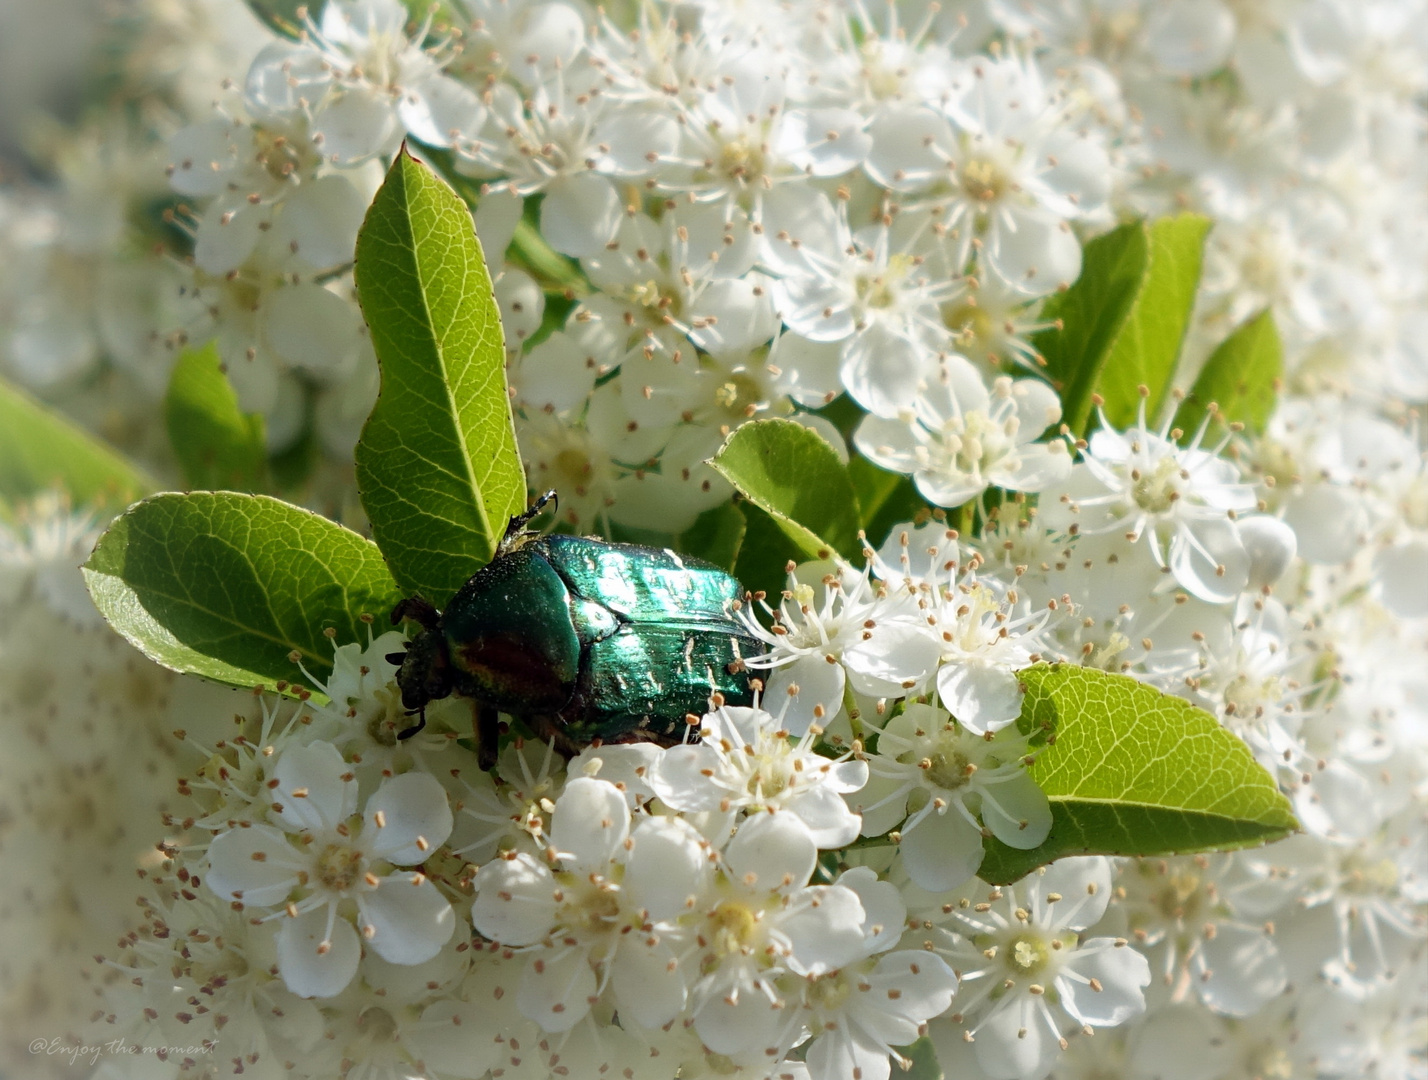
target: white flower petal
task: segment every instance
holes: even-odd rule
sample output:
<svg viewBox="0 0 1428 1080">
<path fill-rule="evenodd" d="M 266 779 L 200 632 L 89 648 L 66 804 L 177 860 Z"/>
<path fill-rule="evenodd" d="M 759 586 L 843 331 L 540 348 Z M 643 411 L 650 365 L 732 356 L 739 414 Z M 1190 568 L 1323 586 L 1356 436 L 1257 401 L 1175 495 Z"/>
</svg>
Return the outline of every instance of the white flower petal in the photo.
<svg viewBox="0 0 1428 1080">
<path fill-rule="evenodd" d="M 758 989 L 744 987 L 732 1004 L 722 995 L 712 995 L 694 1015 L 694 1027 L 704 1046 L 715 1053 L 734 1056 L 778 1045 L 782 1014 Z"/>
<path fill-rule="evenodd" d="M 288 990 L 302 998 L 328 998 L 336 996 L 350 983 L 358 967 L 361 951 L 356 931 L 346 920 L 339 918 L 334 921 L 330 939 L 326 937 L 329 909 L 324 906 L 294 918 L 282 918 L 277 940 L 279 972 Z"/>
<path fill-rule="evenodd" d="M 224 901 L 240 900 L 247 906 L 267 906 L 283 903 L 297 882 L 296 864 L 303 862 L 303 857 L 293 849 L 286 835 L 273 827 L 254 823 L 251 827 L 230 829 L 218 835 L 208 847 L 209 870 L 205 878 L 210 889 Z"/>
<path fill-rule="evenodd" d="M 1191 970 L 1193 982 L 1203 1002 L 1216 1012 L 1233 1016 L 1251 1016 L 1284 991 L 1288 974 L 1274 942 L 1262 929 L 1218 923 L 1214 937 L 1203 939 L 1200 949 L 1192 960 Z"/>
<path fill-rule="evenodd" d="M 612 783 L 589 777 L 578 777 L 569 781 L 556 803 L 551 829 L 551 840 L 566 868 L 582 872 L 604 872 L 620 850 L 629 833 L 630 812 L 623 795 Z"/>
<path fill-rule="evenodd" d="M 530 958 L 522 977 L 517 1000 L 522 1014 L 549 1032 L 568 1031 L 587 1015 L 596 990 L 596 979 L 584 949 L 572 948 L 560 953 L 544 952 Z"/>
<path fill-rule="evenodd" d="M 977 734 L 1000 730 L 1015 721 L 1020 714 L 1023 694 L 1015 671 L 1003 665 L 975 657 L 954 659 L 942 665 L 938 671 L 937 683 L 940 700 L 962 726 Z"/>
<path fill-rule="evenodd" d="M 1176 581 L 1193 595 L 1212 603 L 1223 603 L 1233 599 L 1247 586 L 1250 566 L 1249 555 L 1240 539 L 1236 525 L 1227 518 L 1198 519 L 1180 527 L 1171 543 L 1168 562 Z"/>
<path fill-rule="evenodd" d="M 666 750 L 649 774 L 649 783 L 656 796 L 672 809 L 687 812 L 713 811 L 718 809 L 738 779 L 717 749 L 706 743 L 677 745 Z"/>
<path fill-rule="evenodd" d="M 713 877 L 707 842 L 689 822 L 677 817 L 650 817 L 641 821 L 632 836 L 633 847 L 627 858 L 623 886 L 631 903 L 647 912 L 650 920 L 656 922 L 678 918 L 692 909 L 703 895 Z"/>
<path fill-rule="evenodd" d="M 836 883 L 857 893 L 864 912 L 863 932 L 866 938 L 866 951 L 875 953 L 892 947 L 901 935 L 907 915 L 906 906 L 897 887 L 890 882 L 879 880 L 877 873 L 868 867 L 855 867 L 841 874 Z"/>
<path fill-rule="evenodd" d="M 1062 997 L 1062 1004 L 1068 1013 L 1082 1023 L 1098 1026 L 1116 1026 L 1144 1012 L 1146 1007 L 1143 990 L 1151 980 L 1149 965 L 1144 955 L 1128 945 L 1117 947 L 1112 938 L 1092 938 L 1066 960 L 1063 971 L 1055 980 Z M 1087 980 L 1099 980 L 1100 990 L 1063 974 L 1069 969 Z"/>
<path fill-rule="evenodd" d="M 483 865 L 474 879 L 475 897 L 471 913 L 474 926 L 484 937 L 502 944 L 517 947 L 534 943 L 546 936 L 553 924 L 557 907 L 554 897 L 556 886 L 550 870 L 523 851 L 509 859 L 501 857 Z"/>
<path fill-rule="evenodd" d="M 1058 1038 L 1049 1029 L 1041 1014 L 1046 1007 L 1043 999 L 1019 989 L 999 1003 L 994 1013 L 979 1026 L 974 1046 L 977 1062 L 991 1077 L 1022 1080 L 1039 1080 L 1053 1068 L 1059 1054 Z"/>
<path fill-rule="evenodd" d="M 541 233 L 556 250 L 575 257 L 601 254 L 609 241 L 614 237 L 622 217 L 622 206 L 612 184 L 601 176 L 586 171 L 559 179 L 550 185 L 541 207 Z"/>
<path fill-rule="evenodd" d="M 621 943 L 610 969 L 610 980 L 615 993 L 622 1022 L 632 1021 L 639 1026 L 650 1029 L 659 1028 L 677 1018 L 683 1010 L 687 999 L 687 991 L 676 952 L 667 945 L 657 941 L 653 945 L 642 935 L 633 934 Z"/>
<path fill-rule="evenodd" d="M 859 835 L 861 828 L 861 818 L 849 809 L 848 805 L 832 785 L 819 784 L 787 799 L 783 808 L 799 817 L 807 827 L 815 843 L 821 850 L 836 850 L 853 842 Z M 866 762 L 848 762 L 862 768 L 866 772 Z"/>
<path fill-rule="evenodd" d="M 751 888 L 783 891 L 798 890 L 806 884 L 817 861 L 817 847 L 806 825 L 793 813 L 778 812 L 757 814 L 744 820 L 723 853 L 730 874 Z"/>
<path fill-rule="evenodd" d="M 959 887 L 974 877 L 983 859 L 983 839 L 979 830 L 969 822 L 953 807 L 949 806 L 945 812 L 931 812 L 913 827 L 903 832 L 900 853 L 909 875 L 916 884 L 931 892 L 940 892 Z"/>
<path fill-rule="evenodd" d="M 383 878 L 375 891 L 358 895 L 359 921 L 364 935 L 375 952 L 384 959 L 394 964 L 411 965 L 422 963 L 437 955 L 454 933 L 456 922 L 453 908 L 435 885 L 421 873 L 397 871 Z"/>
<path fill-rule="evenodd" d="M 290 747 L 282 753 L 272 775 L 278 784 L 267 791 L 276 821 L 288 831 L 320 831 L 330 833 L 356 810 L 357 786 L 350 767 L 332 743 L 314 742 L 306 745 Z"/>
<path fill-rule="evenodd" d="M 1011 847 L 1019 849 L 1030 849 L 1038 846 L 1046 839 L 1052 824 L 1052 817 L 1047 796 L 1027 771 L 1021 769 L 1013 779 L 982 786 L 982 821 L 999 840 Z"/>
</svg>

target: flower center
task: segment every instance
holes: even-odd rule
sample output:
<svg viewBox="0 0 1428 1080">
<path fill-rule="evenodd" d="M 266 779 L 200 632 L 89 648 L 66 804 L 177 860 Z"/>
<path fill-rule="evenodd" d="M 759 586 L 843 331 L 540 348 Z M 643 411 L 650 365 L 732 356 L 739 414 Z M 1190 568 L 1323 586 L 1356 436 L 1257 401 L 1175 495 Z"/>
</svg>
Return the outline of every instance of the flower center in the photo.
<svg viewBox="0 0 1428 1080">
<path fill-rule="evenodd" d="M 1004 962 L 1015 976 L 1035 976 L 1046 969 L 1051 959 L 1051 951 L 1047 943 L 1037 935 L 1026 933 L 1012 938 L 1006 944 L 1003 951 Z"/>
<path fill-rule="evenodd" d="M 968 784 L 975 770 L 969 767 L 971 763 L 968 757 L 952 744 L 960 741 L 959 735 L 949 733 L 943 736 L 939 748 L 926 759 L 931 763 L 926 771 L 929 781 L 937 786 L 946 790 L 956 790 Z"/>
<path fill-rule="evenodd" d="M 792 757 L 788 743 L 781 739 L 761 739 L 755 749 L 755 767 L 749 776 L 746 790 L 755 797 L 769 798 L 779 795 L 789 787 L 793 779 Z"/>
<path fill-rule="evenodd" d="M 1179 465 L 1171 455 L 1160 459 L 1147 474 L 1134 469 L 1131 474 L 1132 484 L 1131 493 L 1136 504 L 1145 511 L 1152 514 L 1166 514 L 1180 497 L 1176 482 L 1180 473 Z"/>
<path fill-rule="evenodd" d="M 325 888 L 332 891 L 344 891 L 354 886 L 361 874 L 363 859 L 361 852 L 345 845 L 328 844 L 314 862 L 318 882 Z"/>
<path fill-rule="evenodd" d="M 949 305 L 942 312 L 943 323 L 956 337 L 958 346 L 963 349 L 981 343 L 985 344 L 994 338 L 996 331 L 995 324 L 985 308 L 977 304 L 965 301 Z"/>
<path fill-rule="evenodd" d="M 716 956 L 721 957 L 736 953 L 749 954 L 753 952 L 758 942 L 759 915 L 747 905 L 737 901 L 726 901 L 719 904 L 710 916 L 712 932 L 710 945 Z"/>
<path fill-rule="evenodd" d="M 602 933 L 613 929 L 619 920 L 621 911 L 618 888 L 604 880 L 590 881 L 587 877 L 571 881 L 566 891 L 568 901 L 562 912 L 560 921 L 573 930 L 582 930 L 592 933 Z"/>
<path fill-rule="evenodd" d="M 736 138 L 724 143 L 720 149 L 717 167 L 722 174 L 730 179 L 746 184 L 762 176 L 765 169 L 764 153 L 762 147 L 756 145 L 745 136 L 741 135 Z"/>
<path fill-rule="evenodd" d="M 971 198 L 984 203 L 990 203 L 1000 198 L 1007 188 L 1007 178 L 1001 169 L 991 160 L 984 158 L 973 158 L 964 165 L 960 172 L 962 187 Z"/>
<path fill-rule="evenodd" d="M 1190 871 L 1183 870 L 1170 875 L 1155 893 L 1153 901 L 1155 907 L 1166 919 L 1195 922 L 1204 906 L 1204 894 L 1200 888 L 1201 880 L 1199 875 Z"/>
<path fill-rule="evenodd" d="M 1398 883 L 1398 869 L 1392 860 L 1384 859 L 1370 862 L 1363 860 L 1356 855 L 1352 855 L 1342 863 L 1343 880 L 1340 887 L 1343 893 L 1363 897 L 1373 897 L 1391 892 Z"/>
<path fill-rule="evenodd" d="M 807 988 L 807 1002 L 812 1009 L 832 1013 L 842 1009 L 853 991 L 853 980 L 840 972 L 816 979 Z"/>
<path fill-rule="evenodd" d="M 768 404 L 768 398 L 758 380 L 746 370 L 732 371 L 716 387 L 713 394 L 713 404 L 723 415 L 723 420 L 732 426 L 736 426 L 757 413 Z"/>
<path fill-rule="evenodd" d="M 374 1042 L 395 1042 L 398 1036 L 398 1026 L 395 1020 L 385 1008 L 373 1006 L 362 1010 L 357 1019 L 357 1025 L 364 1035 Z"/>
<path fill-rule="evenodd" d="M 410 725 L 404 710 L 400 705 L 399 692 L 391 687 L 376 691 L 374 695 L 377 707 L 367 721 L 366 728 L 369 737 L 377 744 L 386 747 L 394 747 L 398 744 L 398 733 Z"/>
<path fill-rule="evenodd" d="M 1258 1080 L 1291 1080 L 1295 1072 L 1293 1063 L 1285 1049 L 1271 1044 L 1256 1046 L 1247 1057 L 1245 1075 L 1253 1076 Z"/>
</svg>

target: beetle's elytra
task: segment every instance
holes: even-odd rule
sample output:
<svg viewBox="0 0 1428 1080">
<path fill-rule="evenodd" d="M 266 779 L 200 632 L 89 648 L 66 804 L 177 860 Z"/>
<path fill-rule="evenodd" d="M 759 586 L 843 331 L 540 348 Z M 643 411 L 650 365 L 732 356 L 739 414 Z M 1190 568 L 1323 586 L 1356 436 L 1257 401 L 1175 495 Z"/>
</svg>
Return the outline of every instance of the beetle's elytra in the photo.
<svg viewBox="0 0 1428 1080">
<path fill-rule="evenodd" d="M 423 627 L 402 653 L 392 654 L 405 708 L 423 718 L 403 736 L 421 729 L 426 703 L 455 694 L 470 699 L 477 708 L 477 734 L 483 765 L 494 764 L 497 711 L 520 717 L 568 754 L 596 742 L 653 741 L 668 745 L 684 740 L 688 714 L 702 715 L 716 691 L 731 705 L 752 704 L 752 688 L 742 660 L 761 649 L 731 612 L 744 590 L 737 580 L 721 569 L 671 551 L 566 535 L 539 536 L 524 527 L 555 495 L 551 491 L 528 512 L 512 519 L 492 561 L 477 571 L 440 612 L 418 596 L 403 601 L 391 612 L 394 624 L 411 617 Z"/>
</svg>

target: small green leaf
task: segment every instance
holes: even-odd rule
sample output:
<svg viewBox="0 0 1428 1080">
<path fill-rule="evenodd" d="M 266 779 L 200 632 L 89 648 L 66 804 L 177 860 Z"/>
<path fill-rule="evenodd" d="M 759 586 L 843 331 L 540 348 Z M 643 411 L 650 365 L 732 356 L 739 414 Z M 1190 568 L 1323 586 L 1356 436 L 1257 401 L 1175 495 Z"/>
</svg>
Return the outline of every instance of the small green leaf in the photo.
<svg viewBox="0 0 1428 1080">
<path fill-rule="evenodd" d="M 678 537 L 675 546 L 679 551 L 704 560 L 731 572 L 736 564 L 747 529 L 745 518 L 740 508 L 728 501 L 707 511 L 697 518 L 691 527 Z"/>
<path fill-rule="evenodd" d="M 117 509 L 154 490 L 157 485 L 144 471 L 76 425 L 46 407 L 12 385 L 0 379 L 0 498 L 11 503 L 29 499 L 49 490 L 66 492 L 76 506 L 93 505 Z"/>
<path fill-rule="evenodd" d="M 276 34 L 293 39 L 298 39 L 302 31 L 303 12 L 307 5 L 304 0 L 247 0 L 247 6 L 262 23 Z"/>
<path fill-rule="evenodd" d="M 83 569 L 92 598 L 113 627 L 148 657 L 171 669 L 242 687 L 287 681 L 301 687 L 311 684 L 290 654 L 297 653 L 310 674 L 323 679 L 332 671 L 333 641 L 324 636 L 324 628 L 334 628 L 336 642 L 367 641 L 368 629 L 360 616 L 367 613 L 382 623 L 400 596 L 375 544 L 321 516 L 273 498 L 225 492 L 157 495 L 133 506 L 106 530 Z"/>
<path fill-rule="evenodd" d="M 788 563 L 802 561 L 806 556 L 774 519 L 755 504 L 746 501 L 737 506 L 746 522 L 745 535 L 735 560 L 734 575 L 747 589 L 766 592 L 775 597 L 786 587 Z"/>
<path fill-rule="evenodd" d="M 404 150 L 396 158 L 367 215 L 357 242 L 355 280 L 381 368 L 381 391 L 356 449 L 357 485 L 375 537 L 401 589 L 443 606 L 477 568 L 491 559 L 510 517 L 526 509 L 526 486 L 517 449 L 505 374 L 505 355 L 499 315 L 469 212 L 454 192 Z"/>
<path fill-rule="evenodd" d="M 1084 247 L 1082 274 L 1067 291 L 1052 296 L 1042 309 L 1041 319 L 1060 320 L 1063 326 L 1042 331 L 1032 342 L 1048 362 L 1044 372 L 1061 393 L 1063 421 L 1077 436 L 1085 433 L 1092 413 L 1092 398 L 1107 360 L 1133 308 L 1145 280 L 1149 259 L 1149 234 L 1143 222 L 1128 223 L 1092 240 Z"/>
<path fill-rule="evenodd" d="M 892 1074 L 904 1080 L 943 1080 L 945 1074 L 938 1061 L 933 1043 L 930 1038 L 923 1036 L 910 1045 L 895 1048 L 902 1056 L 910 1061 L 912 1065 L 905 1071 Z"/>
<path fill-rule="evenodd" d="M 1046 842 L 1025 852 L 990 839 L 979 875 L 991 883 L 1005 884 L 1058 857 L 1083 854 L 1158 855 L 1248 847 L 1280 839 L 1299 828 L 1288 801 L 1243 742 L 1206 712 L 1127 676 L 1063 664 L 1034 666 L 1019 673 L 1027 689 L 1018 726 L 1025 733 L 1039 732 L 1031 774 L 1049 797 L 1054 822 Z"/>
<path fill-rule="evenodd" d="M 732 434 L 710 463 L 751 502 L 768 513 L 808 559 L 826 559 L 837 553 L 851 559 L 859 556 L 862 548 L 857 536 L 860 525 L 859 509 L 849 473 L 830 444 L 815 431 L 791 420 L 773 419 L 746 423 Z"/>
<path fill-rule="evenodd" d="M 862 516 L 862 525 L 869 545 L 875 549 L 881 545 L 894 525 L 913 520 L 928 510 L 926 502 L 917 491 L 911 477 L 886 471 L 856 454 L 850 460 L 848 468 Z"/>
<path fill-rule="evenodd" d="M 1173 379 L 1200 278 L 1204 243 L 1211 224 L 1209 218 L 1189 212 L 1152 221 L 1148 226 L 1148 270 L 1134 304 L 1101 371 L 1097 387 L 1104 400 L 1104 411 L 1111 425 L 1122 429 L 1136 423 L 1142 384 L 1149 390 L 1145 413 L 1152 423 L 1156 420 Z"/>
<path fill-rule="evenodd" d="M 249 490 L 260 486 L 266 474 L 266 448 L 262 415 L 241 413 L 235 392 L 224 373 L 215 344 L 209 343 L 205 348 L 184 351 L 172 372 L 164 404 L 165 417 L 171 445 L 191 488 Z"/>
<path fill-rule="evenodd" d="M 1211 403 L 1218 405 L 1218 417 L 1225 423 L 1241 423 L 1252 433 L 1261 435 L 1274 410 L 1283 367 L 1282 346 L 1271 312 L 1266 309 L 1242 324 L 1211 354 L 1190 392 L 1177 411 L 1174 424 L 1188 435 L 1193 434 L 1202 422 Z"/>
</svg>

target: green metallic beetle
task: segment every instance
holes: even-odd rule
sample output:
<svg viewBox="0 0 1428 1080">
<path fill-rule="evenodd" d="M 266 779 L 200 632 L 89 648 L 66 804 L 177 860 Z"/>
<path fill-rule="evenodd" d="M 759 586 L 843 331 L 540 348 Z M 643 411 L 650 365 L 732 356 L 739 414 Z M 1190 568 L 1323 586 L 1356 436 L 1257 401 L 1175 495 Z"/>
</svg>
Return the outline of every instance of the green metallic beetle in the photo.
<svg viewBox="0 0 1428 1080">
<path fill-rule="evenodd" d="M 402 738 L 422 729 L 427 703 L 457 694 L 476 706 L 476 730 L 483 767 L 494 765 L 498 711 L 520 717 L 567 754 L 600 742 L 653 741 L 667 745 L 684 741 L 688 714 L 703 715 L 714 692 L 730 705 L 751 705 L 753 692 L 743 658 L 760 652 L 760 645 L 731 613 L 745 591 L 735 578 L 714 566 L 670 551 L 558 534 L 541 536 L 525 527 L 556 495 L 549 491 L 527 513 L 512 518 L 491 562 L 477 571 L 441 612 L 419 596 L 404 600 L 390 613 L 394 625 L 409 617 L 423 627 L 389 662 L 401 665 L 397 677 L 405 709 L 421 718 Z"/>
</svg>

